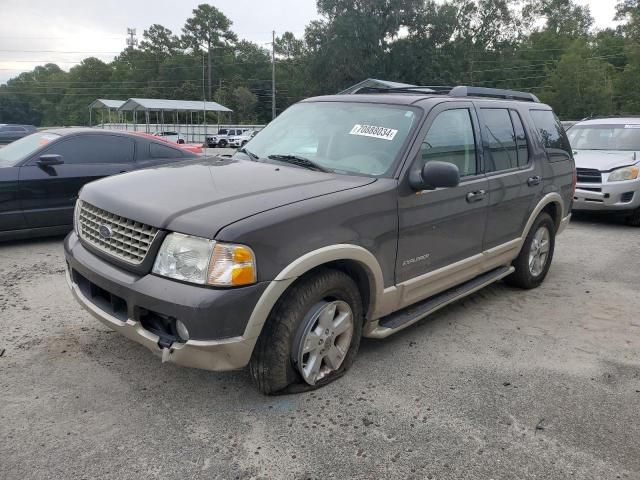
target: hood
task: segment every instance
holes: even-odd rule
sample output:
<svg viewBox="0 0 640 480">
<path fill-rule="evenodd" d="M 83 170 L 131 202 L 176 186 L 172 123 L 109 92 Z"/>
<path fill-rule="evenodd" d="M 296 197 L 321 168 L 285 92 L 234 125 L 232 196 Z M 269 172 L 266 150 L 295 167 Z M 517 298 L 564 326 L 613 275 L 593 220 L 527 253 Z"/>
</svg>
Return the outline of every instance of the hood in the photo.
<svg viewBox="0 0 640 480">
<path fill-rule="evenodd" d="M 282 206 L 312 198 L 362 186 L 375 182 L 375 178 L 340 175 L 313 171 L 295 167 L 216 157 L 193 161 L 169 164 L 106 178 L 89 184 L 81 191 L 81 199 L 112 213 L 159 228 L 212 239 L 220 229 L 236 221 Z"/>
<path fill-rule="evenodd" d="M 596 169 L 605 172 L 621 167 L 633 165 L 640 159 L 635 151 L 613 151 L 591 150 L 574 150 L 574 157 L 577 168 L 581 168 Z"/>
</svg>

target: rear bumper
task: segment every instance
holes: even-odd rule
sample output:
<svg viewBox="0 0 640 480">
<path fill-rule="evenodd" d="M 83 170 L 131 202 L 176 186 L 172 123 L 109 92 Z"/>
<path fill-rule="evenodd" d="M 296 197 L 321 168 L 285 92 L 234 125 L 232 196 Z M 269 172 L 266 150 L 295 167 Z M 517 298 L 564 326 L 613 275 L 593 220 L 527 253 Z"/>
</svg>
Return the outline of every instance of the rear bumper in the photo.
<svg viewBox="0 0 640 480">
<path fill-rule="evenodd" d="M 634 210 L 640 207 L 640 180 L 634 180 L 630 181 L 626 181 L 607 183 L 578 183 L 574 197 L 572 210 L 576 211 L 623 211 Z"/>
</svg>

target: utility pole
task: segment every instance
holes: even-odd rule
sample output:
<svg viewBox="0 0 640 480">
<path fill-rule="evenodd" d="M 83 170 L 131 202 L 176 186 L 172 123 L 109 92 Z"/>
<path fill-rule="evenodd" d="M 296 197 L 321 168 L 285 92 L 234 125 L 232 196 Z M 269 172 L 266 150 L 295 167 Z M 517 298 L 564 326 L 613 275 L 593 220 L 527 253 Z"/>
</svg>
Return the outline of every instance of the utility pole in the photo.
<svg viewBox="0 0 640 480">
<path fill-rule="evenodd" d="M 211 43 L 208 43 L 207 55 L 208 67 L 208 100 L 211 101 L 212 99 L 212 63 L 211 52 L 212 46 L 211 48 Z"/>
<path fill-rule="evenodd" d="M 276 116 L 276 98 L 275 75 L 275 29 L 272 33 L 272 121 Z"/>
<path fill-rule="evenodd" d="M 128 38 L 126 39 L 126 43 L 128 47 L 132 48 L 138 45 L 138 41 L 136 38 L 136 29 L 134 28 L 127 28 L 127 32 Z"/>
<path fill-rule="evenodd" d="M 204 131 L 204 140 L 203 144 L 208 147 L 207 140 L 207 128 L 206 111 L 207 113 L 206 104 L 205 81 L 205 65 L 204 54 L 202 57 L 202 84 L 203 106 Z"/>
</svg>

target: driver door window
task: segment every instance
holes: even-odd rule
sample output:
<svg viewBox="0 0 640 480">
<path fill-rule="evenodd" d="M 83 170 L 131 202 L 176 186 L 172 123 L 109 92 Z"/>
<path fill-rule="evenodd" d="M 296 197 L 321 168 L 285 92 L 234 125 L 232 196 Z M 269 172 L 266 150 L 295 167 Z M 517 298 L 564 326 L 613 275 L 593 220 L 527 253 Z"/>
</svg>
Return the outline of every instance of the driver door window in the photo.
<svg viewBox="0 0 640 480">
<path fill-rule="evenodd" d="M 459 109 L 447 110 L 439 114 L 434 121 L 421 145 L 418 161 L 420 169 L 429 161 L 440 161 L 452 163 L 458 167 L 461 177 L 477 175 L 477 167 L 475 141 L 473 126 L 469 109 Z"/>
</svg>

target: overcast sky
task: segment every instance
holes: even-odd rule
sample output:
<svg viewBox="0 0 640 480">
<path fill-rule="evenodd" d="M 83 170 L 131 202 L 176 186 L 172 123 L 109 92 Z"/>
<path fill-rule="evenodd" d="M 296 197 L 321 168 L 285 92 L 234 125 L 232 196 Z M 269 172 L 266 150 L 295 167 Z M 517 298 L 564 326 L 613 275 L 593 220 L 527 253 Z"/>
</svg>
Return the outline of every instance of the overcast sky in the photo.
<svg viewBox="0 0 640 480">
<path fill-rule="evenodd" d="M 31 70 L 34 66 L 50 62 L 56 63 L 66 70 L 87 56 L 95 56 L 108 61 L 125 47 L 126 27 L 137 28 L 139 39 L 145 28 L 155 23 L 161 24 L 178 34 L 191 12 L 202 0 L 156 0 L 152 2 L 139 0 L 27 0 L 2 0 L 0 19 L 0 84 L 22 71 Z M 224 12 L 234 22 L 233 29 L 240 37 L 262 44 L 270 42 L 272 29 L 277 32 L 292 31 L 298 36 L 302 34 L 306 25 L 317 16 L 314 0 L 216 0 L 210 2 Z M 613 19 L 616 0 L 578 0 L 578 3 L 590 5 L 597 27 L 602 28 L 614 25 Z"/>
</svg>

